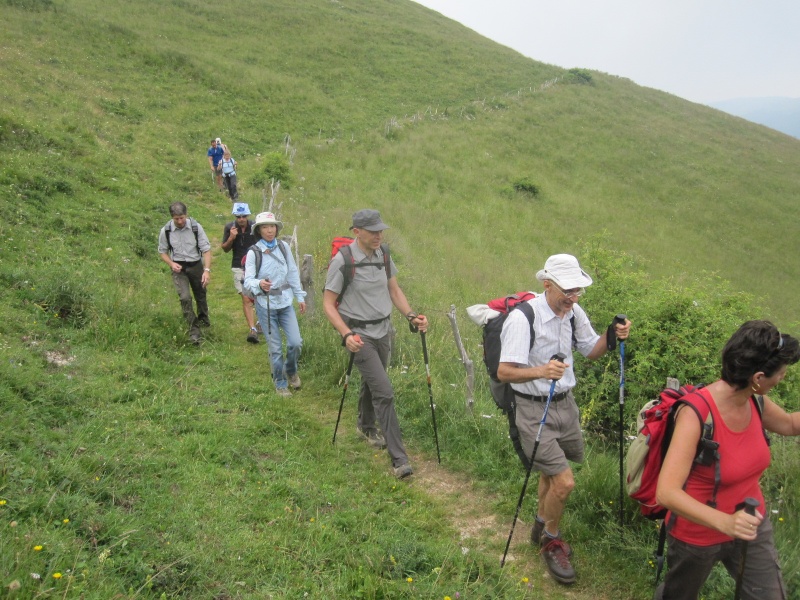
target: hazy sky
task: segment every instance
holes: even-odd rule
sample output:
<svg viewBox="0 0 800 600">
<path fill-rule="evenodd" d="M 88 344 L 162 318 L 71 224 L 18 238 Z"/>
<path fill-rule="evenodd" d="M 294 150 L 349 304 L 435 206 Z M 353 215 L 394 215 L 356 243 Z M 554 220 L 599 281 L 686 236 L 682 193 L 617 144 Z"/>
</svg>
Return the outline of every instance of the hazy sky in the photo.
<svg viewBox="0 0 800 600">
<path fill-rule="evenodd" d="M 800 98 L 800 0 L 608 0 L 601 2 L 589 0 L 415 0 L 421 4 L 461 23 L 479 33 L 536 60 L 566 68 L 582 67 L 628 78 L 641 85 L 663 90 L 695 102 L 708 103 L 734 98 L 778 96 Z"/>
</svg>

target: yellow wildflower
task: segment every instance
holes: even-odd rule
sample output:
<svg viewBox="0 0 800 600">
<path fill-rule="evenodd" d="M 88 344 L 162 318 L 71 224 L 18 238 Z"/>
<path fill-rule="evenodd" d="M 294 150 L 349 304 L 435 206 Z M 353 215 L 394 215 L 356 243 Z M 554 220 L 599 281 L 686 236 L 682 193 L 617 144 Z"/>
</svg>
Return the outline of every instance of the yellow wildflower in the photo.
<svg viewBox="0 0 800 600">
<path fill-rule="evenodd" d="M 413 578 L 412 577 L 408 577 L 407 580 L 408 583 L 412 583 L 413 582 Z"/>
<path fill-rule="evenodd" d="M 59 572 L 56 572 L 51 576 L 55 579 L 60 579 L 62 576 L 63 575 Z"/>
<path fill-rule="evenodd" d="M 41 545 L 37 545 L 32 549 L 37 552 L 41 551 L 43 548 L 43 546 Z"/>
</svg>

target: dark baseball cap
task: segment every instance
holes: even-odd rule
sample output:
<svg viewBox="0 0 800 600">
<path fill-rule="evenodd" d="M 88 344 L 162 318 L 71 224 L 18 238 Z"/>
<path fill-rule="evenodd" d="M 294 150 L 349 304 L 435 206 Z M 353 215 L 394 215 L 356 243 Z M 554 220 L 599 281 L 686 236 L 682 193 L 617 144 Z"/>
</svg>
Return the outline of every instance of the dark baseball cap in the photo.
<svg viewBox="0 0 800 600">
<path fill-rule="evenodd" d="M 352 226 L 350 228 L 351 230 L 355 228 L 363 229 L 374 232 L 382 231 L 389 228 L 382 220 L 380 214 L 377 210 L 367 209 L 363 209 L 354 213 Z"/>
</svg>

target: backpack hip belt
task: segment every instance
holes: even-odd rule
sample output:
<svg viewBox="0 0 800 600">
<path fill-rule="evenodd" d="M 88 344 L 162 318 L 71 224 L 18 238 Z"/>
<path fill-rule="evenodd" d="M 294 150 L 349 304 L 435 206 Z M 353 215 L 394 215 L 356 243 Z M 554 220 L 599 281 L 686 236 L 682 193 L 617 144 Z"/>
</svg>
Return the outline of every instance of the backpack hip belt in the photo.
<svg viewBox="0 0 800 600">
<path fill-rule="evenodd" d="M 349 327 L 364 327 L 370 325 L 381 323 L 389 319 L 391 315 L 388 315 L 385 317 L 373 320 L 359 320 L 351 318 L 344 318 L 345 321 Z"/>
<path fill-rule="evenodd" d="M 519 397 L 528 400 L 539 402 L 545 402 L 548 400 L 548 396 L 541 396 L 526 394 L 520 392 L 514 389 L 514 394 Z M 556 394 L 554 394 L 552 398 L 551 402 L 557 402 L 564 399 L 569 395 L 569 391 Z"/>
<path fill-rule="evenodd" d="M 283 291 L 291 287 L 289 283 L 285 283 L 280 286 L 275 287 L 271 287 L 268 293 L 268 295 L 274 296 L 278 296 L 282 295 Z"/>
</svg>

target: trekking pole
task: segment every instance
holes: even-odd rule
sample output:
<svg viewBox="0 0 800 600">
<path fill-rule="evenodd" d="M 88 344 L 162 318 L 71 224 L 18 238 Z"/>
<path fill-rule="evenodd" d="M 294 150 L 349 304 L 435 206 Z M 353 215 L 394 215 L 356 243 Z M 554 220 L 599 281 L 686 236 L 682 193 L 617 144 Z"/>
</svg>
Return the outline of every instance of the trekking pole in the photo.
<svg viewBox="0 0 800 600">
<path fill-rule="evenodd" d="M 554 378 L 551 382 L 549 393 L 540 422 L 536 438 L 527 469 L 525 478 L 517 505 L 510 532 L 501 561 L 501 568 L 503 568 L 513 535 L 515 527 L 525 494 L 529 479 L 533 466 L 536 453 L 538 449 L 543 428 L 545 423 L 556 384 L 556 380 Z M 551 357 L 551 361 L 555 360 L 562 362 L 566 359 L 566 355 L 562 353 L 557 353 Z"/>
<path fill-rule="evenodd" d="M 748 544 L 748 541 L 744 541 L 742 548 L 735 590 L 734 600 L 739 600 L 743 581 Z M 756 508 L 760 505 L 759 501 L 751 497 L 746 497 L 744 502 L 736 507 L 736 510 L 743 508 L 747 514 L 755 516 Z"/>
<path fill-rule="evenodd" d="M 335 444 L 338 427 L 340 420 L 341 416 L 346 393 L 348 388 L 349 380 L 351 373 L 354 361 L 355 353 L 351 351 L 348 366 L 346 372 L 342 396 L 339 409 L 335 428 L 332 441 L 332 444 Z"/>
<path fill-rule="evenodd" d="M 267 296 L 268 318 L 268 336 L 272 337 L 271 336 L 271 318 L 270 297 L 270 292 L 266 292 Z"/>
<path fill-rule="evenodd" d="M 624 441 L 623 435 L 624 419 L 624 407 L 625 399 L 624 395 L 625 379 L 625 344 L 624 340 L 619 340 L 619 347 L 620 380 L 619 389 L 619 510 L 619 523 L 621 530 L 624 526 L 624 482 L 623 463 L 624 459 L 623 455 Z M 618 324 L 624 325 L 627 319 L 626 315 L 622 314 L 617 314 L 612 321 L 612 329 L 616 340 L 616 331 L 615 326 Z"/>
<path fill-rule="evenodd" d="M 431 382 L 429 360 L 426 341 L 426 333 L 423 331 L 420 332 L 427 379 L 427 383 L 429 394 L 431 413 L 436 446 L 438 463 L 441 464 L 438 436 L 435 413 Z"/>
</svg>

